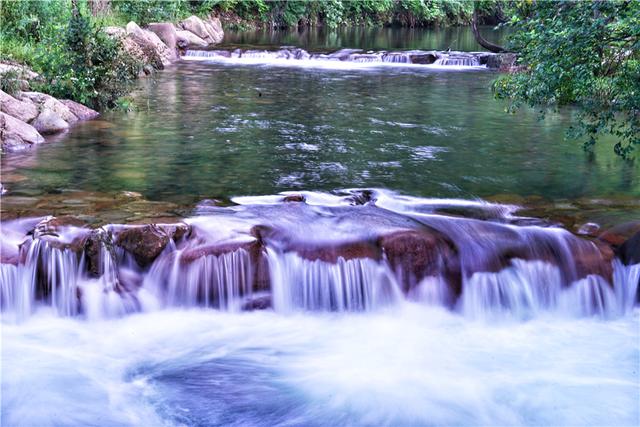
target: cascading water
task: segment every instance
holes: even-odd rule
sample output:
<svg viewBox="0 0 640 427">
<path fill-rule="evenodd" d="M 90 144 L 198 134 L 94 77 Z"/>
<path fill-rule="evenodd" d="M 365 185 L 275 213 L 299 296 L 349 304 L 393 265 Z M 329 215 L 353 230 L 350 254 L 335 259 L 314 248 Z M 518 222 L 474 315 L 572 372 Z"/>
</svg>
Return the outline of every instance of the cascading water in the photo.
<svg viewBox="0 0 640 427">
<path fill-rule="evenodd" d="M 180 250 L 172 251 L 159 259 L 152 267 L 144 282 L 144 286 L 152 291 L 163 304 L 168 307 L 179 306 L 193 307 L 200 306 L 216 308 L 226 310 L 235 310 L 240 308 L 240 303 L 243 298 L 250 298 L 253 290 L 253 272 L 249 253 L 241 249 L 218 255 L 206 255 L 186 263 Z"/>
<path fill-rule="evenodd" d="M 208 51 L 196 50 L 187 50 L 183 58 L 189 60 L 202 60 L 241 63 L 256 63 L 263 64 L 267 63 L 280 64 L 315 65 L 327 67 L 349 64 L 356 64 L 361 66 L 396 65 L 414 65 L 423 67 L 470 68 L 484 67 L 487 62 L 487 58 L 494 54 L 475 52 L 453 52 L 421 51 L 417 50 L 393 52 L 379 51 L 370 51 L 366 52 L 356 49 L 344 49 L 331 53 L 311 53 L 299 48 L 288 48 L 284 47 L 278 50 L 212 50 Z"/>
<path fill-rule="evenodd" d="M 298 309 L 333 311 L 365 311 L 398 301 L 402 298 L 392 273 L 386 264 L 369 259 L 350 259 L 338 258 L 335 263 L 326 262 L 319 260 L 307 260 L 292 252 L 281 254 L 269 248 L 268 256 L 272 287 L 273 307 L 280 312 L 288 312 Z"/>
<path fill-rule="evenodd" d="M 59 316 L 82 315 L 90 319 L 119 316 L 129 312 L 175 307 L 207 307 L 231 311 L 249 307 L 271 307 L 279 313 L 299 310 L 342 311 L 369 311 L 408 300 L 444 306 L 471 318 L 494 318 L 501 315 L 526 320 L 545 312 L 611 318 L 629 313 L 636 304 L 640 275 L 639 265 L 625 265 L 616 258 L 608 258 L 597 245 L 555 227 L 504 225 L 504 221 L 520 221 L 509 207 L 484 204 L 455 205 L 457 209 L 482 210 L 482 216 L 493 215 L 501 222 L 447 216 L 436 213 L 452 202 L 423 199 L 409 200 L 386 193 L 369 191 L 366 198 L 352 194 L 334 197 L 306 194 L 306 203 L 282 203 L 280 198 L 238 198 L 239 207 L 215 208 L 215 216 L 203 209 L 202 216 L 186 221 L 190 237 L 163 240 L 165 248 L 149 266 L 138 265 L 134 254 L 117 245 L 118 226 L 92 232 L 99 249 L 92 258 L 83 246 L 75 247 L 69 242 L 88 230 L 68 227 L 56 234 L 36 233 L 22 244 L 13 262 L 0 264 L 0 296 L 3 310 L 23 319 L 33 312 L 37 304 L 52 307 Z M 154 230 L 162 240 L 163 227 Z M 254 295 L 262 295 L 256 303 Z"/>
</svg>

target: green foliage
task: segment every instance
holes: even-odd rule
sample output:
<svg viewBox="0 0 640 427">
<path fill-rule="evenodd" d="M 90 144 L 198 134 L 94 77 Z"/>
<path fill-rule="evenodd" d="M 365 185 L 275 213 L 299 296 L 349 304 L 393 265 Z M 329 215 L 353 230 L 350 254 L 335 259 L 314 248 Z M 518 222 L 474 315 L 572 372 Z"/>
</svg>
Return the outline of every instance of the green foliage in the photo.
<svg viewBox="0 0 640 427">
<path fill-rule="evenodd" d="M 143 26 L 151 22 L 176 21 L 182 18 L 187 17 L 190 13 L 190 3 L 185 0 L 175 0 L 171 1 L 161 0 L 112 0 L 112 8 L 115 13 L 124 17 L 126 21 L 133 21 Z"/>
<path fill-rule="evenodd" d="M 607 134 L 614 135 L 618 141 L 614 147 L 615 152 L 624 157 L 629 157 L 634 147 L 640 144 L 640 2 L 564 2 L 553 2 L 520 3 L 510 24 L 515 30 L 510 39 L 511 49 L 519 54 L 519 64 L 525 71 L 504 76 L 496 81 L 494 88 L 496 96 L 510 101 L 509 110 L 514 110 L 524 104 L 541 108 L 543 114 L 546 109 L 567 105 L 577 106 L 578 124 L 570 130 L 570 136 L 586 139 L 585 148 L 591 148 L 601 136 Z"/>
<path fill-rule="evenodd" d="M 58 25 L 67 20 L 70 14 L 70 0 L 5 0 L 0 2 L 0 14 L 1 30 L 3 39 L 18 39 L 33 42 L 39 42 L 46 36 Z"/>
<path fill-rule="evenodd" d="M 140 69 L 140 64 L 122 50 L 121 41 L 109 37 L 80 12 L 73 15 L 61 33 L 55 34 L 39 46 L 35 67 L 42 75 L 44 82 L 40 84 L 39 89 L 53 96 L 61 98 L 69 98 L 97 109 L 101 109 L 114 107 L 118 98 L 128 93 Z"/>
</svg>

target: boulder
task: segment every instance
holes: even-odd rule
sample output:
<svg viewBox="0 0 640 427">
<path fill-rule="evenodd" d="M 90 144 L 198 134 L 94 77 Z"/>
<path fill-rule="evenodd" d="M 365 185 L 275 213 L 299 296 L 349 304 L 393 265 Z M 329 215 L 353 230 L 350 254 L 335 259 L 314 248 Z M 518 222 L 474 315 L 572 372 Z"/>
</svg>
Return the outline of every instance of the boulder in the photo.
<svg viewBox="0 0 640 427">
<path fill-rule="evenodd" d="M 64 104 L 79 120 L 90 120 L 99 117 L 99 113 L 98 112 L 72 100 L 61 100 L 60 102 Z"/>
<path fill-rule="evenodd" d="M 171 50 L 175 51 L 177 44 L 177 36 L 175 27 L 170 23 L 150 23 L 147 27 L 147 29 L 157 35 L 160 40 Z"/>
<path fill-rule="evenodd" d="M 216 44 L 222 41 L 222 33 L 215 30 L 211 23 L 204 21 L 196 16 L 190 16 L 190 17 L 180 22 L 180 27 L 185 30 L 189 31 L 204 40 L 209 44 Z"/>
<path fill-rule="evenodd" d="M 210 16 L 206 23 L 210 25 L 210 32 L 213 32 L 214 43 L 220 43 L 223 39 L 224 33 L 221 22 L 219 18 L 214 16 Z"/>
<path fill-rule="evenodd" d="M 622 244 L 620 248 L 618 253 L 622 262 L 627 265 L 631 265 L 640 263 L 640 232 L 638 232 Z"/>
<path fill-rule="evenodd" d="M 69 128 L 69 124 L 65 121 L 55 112 L 48 108 L 44 108 L 38 116 L 32 123 L 33 127 L 42 134 L 52 134 L 64 131 Z"/>
<path fill-rule="evenodd" d="M 38 111 L 37 107 L 30 101 L 21 101 L 6 93 L 0 90 L 0 111 L 1 111 L 19 120 L 27 123 L 37 117 Z"/>
<path fill-rule="evenodd" d="M 40 110 L 49 109 L 55 113 L 63 120 L 69 124 L 73 124 L 79 120 L 64 103 L 51 96 L 40 92 L 21 92 L 20 97 L 23 101 L 27 99 L 40 106 Z"/>
<path fill-rule="evenodd" d="M 404 291 L 408 292 L 427 276 L 443 276 L 451 286 L 454 295 L 459 295 L 461 291 L 461 278 L 459 260 L 454 243 L 443 234 L 431 228 L 423 228 L 425 229 L 397 231 L 383 236 L 379 239 L 379 244 L 382 248 L 391 266 L 395 271 Z"/>
<path fill-rule="evenodd" d="M 158 225 L 153 224 L 138 226 L 127 226 L 115 231 L 115 244 L 121 247 L 133 255 L 137 263 L 143 267 L 152 263 L 155 259 L 164 249 L 171 239 L 179 240 L 189 231 L 189 227 L 185 224 Z"/>
<path fill-rule="evenodd" d="M 126 27 L 127 34 L 142 50 L 147 58 L 156 56 L 160 58 L 163 66 L 171 63 L 176 57 L 176 53 L 167 47 L 157 35 L 150 31 L 141 29 L 135 22 L 129 22 Z M 149 63 L 154 64 L 150 60 Z"/>
<path fill-rule="evenodd" d="M 205 47 L 209 45 L 206 41 L 194 34 L 189 31 L 183 30 L 176 31 L 177 39 L 177 46 L 181 48 L 192 48 Z"/>
<path fill-rule="evenodd" d="M 11 116 L 0 111 L 0 141 L 3 149 L 7 149 L 11 150 L 23 148 L 31 144 L 36 144 L 44 142 L 44 139 L 38 131 L 34 127 Z"/>
</svg>

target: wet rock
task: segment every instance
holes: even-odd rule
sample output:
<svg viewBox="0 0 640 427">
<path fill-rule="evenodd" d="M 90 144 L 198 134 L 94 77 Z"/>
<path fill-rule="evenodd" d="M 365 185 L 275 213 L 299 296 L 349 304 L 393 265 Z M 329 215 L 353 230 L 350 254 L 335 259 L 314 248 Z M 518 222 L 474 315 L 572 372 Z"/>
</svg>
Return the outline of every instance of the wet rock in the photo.
<svg viewBox="0 0 640 427">
<path fill-rule="evenodd" d="M 72 124 L 78 121 L 78 119 L 64 103 L 49 95 L 38 92 L 21 92 L 19 97 L 23 100 L 27 99 L 40 106 L 40 110 L 48 109 L 52 111 L 67 123 Z"/>
<path fill-rule="evenodd" d="M 292 194 L 285 196 L 283 200 L 285 202 L 305 202 L 305 198 L 303 195 L 299 194 Z"/>
<path fill-rule="evenodd" d="M 40 113 L 36 119 L 32 123 L 33 127 L 43 135 L 50 134 L 61 132 L 69 129 L 69 124 L 65 121 L 57 114 L 53 111 L 45 107 Z"/>
<path fill-rule="evenodd" d="M 169 242 L 170 238 L 169 233 L 153 224 L 142 226 L 129 226 L 116 233 L 115 244 L 121 247 L 133 255 L 137 263 L 143 267 L 152 263 L 155 259 L 164 249 Z"/>
<path fill-rule="evenodd" d="M 255 295 L 250 298 L 246 301 L 245 301 L 241 307 L 241 310 L 245 311 L 264 310 L 272 308 L 272 298 L 270 294 L 265 295 Z"/>
<path fill-rule="evenodd" d="M 201 48 L 209 46 L 206 41 L 194 34 L 189 31 L 183 30 L 176 30 L 177 42 L 177 46 L 181 48 Z"/>
<path fill-rule="evenodd" d="M 72 100 L 61 100 L 60 102 L 64 104 L 79 120 L 91 120 L 96 118 L 100 115 L 98 112 Z"/>
<path fill-rule="evenodd" d="M 15 150 L 25 148 L 32 144 L 44 143 L 44 139 L 40 133 L 32 126 L 5 113 L 0 112 L 0 143 L 3 150 Z"/>
<path fill-rule="evenodd" d="M 9 115 L 19 120 L 27 123 L 37 117 L 38 113 L 38 109 L 32 102 L 19 100 L 8 94 L 0 90 L 0 111 Z"/>
<path fill-rule="evenodd" d="M 597 236 L 600 229 L 599 225 L 595 223 L 587 222 L 589 223 L 582 224 L 578 229 L 576 234 L 588 236 L 595 237 Z"/>
<path fill-rule="evenodd" d="M 640 263 L 640 232 L 638 232 L 622 244 L 619 250 L 618 254 L 623 263 L 627 265 L 631 265 L 635 264 Z"/>
<path fill-rule="evenodd" d="M 301 257 L 313 261 L 318 260 L 331 263 L 336 263 L 339 257 L 347 260 L 361 258 L 368 258 L 378 260 L 381 258 L 381 251 L 374 241 L 353 241 L 355 242 L 329 243 L 323 245 L 315 244 L 310 245 L 298 244 L 289 245 L 286 249 L 288 251 L 295 251 Z"/>
<path fill-rule="evenodd" d="M 381 237 L 379 242 L 390 264 L 395 271 L 406 293 L 427 276 L 442 276 L 450 285 L 455 295 L 459 295 L 461 291 L 461 280 L 459 260 L 454 243 L 441 233 L 433 229 L 425 228 L 418 230 L 409 230 L 394 232 Z"/>
<path fill-rule="evenodd" d="M 622 245 L 636 233 L 640 232 L 640 221 L 631 221 L 631 222 L 620 224 L 605 231 L 597 237 L 598 239 L 607 243 L 616 248 L 620 247 Z"/>
<path fill-rule="evenodd" d="M 411 63 L 416 64 L 432 64 L 437 60 L 437 56 L 436 54 L 432 52 L 427 52 L 429 53 L 419 53 L 411 54 L 410 57 Z"/>
<path fill-rule="evenodd" d="M 160 40 L 170 49 L 175 51 L 177 44 L 177 36 L 175 26 L 171 23 L 166 22 L 162 23 L 151 23 L 147 25 L 147 29 L 157 35 Z"/>
</svg>

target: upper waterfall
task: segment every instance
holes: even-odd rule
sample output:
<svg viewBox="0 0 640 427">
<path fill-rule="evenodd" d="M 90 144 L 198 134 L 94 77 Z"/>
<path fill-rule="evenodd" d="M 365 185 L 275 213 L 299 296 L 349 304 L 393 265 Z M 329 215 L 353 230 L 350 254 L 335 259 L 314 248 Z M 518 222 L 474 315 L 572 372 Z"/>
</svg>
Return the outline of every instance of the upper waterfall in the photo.
<svg viewBox="0 0 640 427">
<path fill-rule="evenodd" d="M 494 66 L 492 60 L 496 54 L 481 52 L 427 51 L 418 50 L 398 51 L 364 51 L 360 49 L 341 49 L 337 51 L 327 53 L 309 52 L 303 49 L 294 47 L 283 47 L 276 50 L 235 49 L 221 50 L 187 50 L 182 59 L 191 60 L 202 60 L 226 63 L 249 64 L 273 64 L 336 68 L 353 67 L 357 68 L 386 65 L 395 66 L 417 66 L 431 68 L 458 69 L 481 69 Z"/>
</svg>

